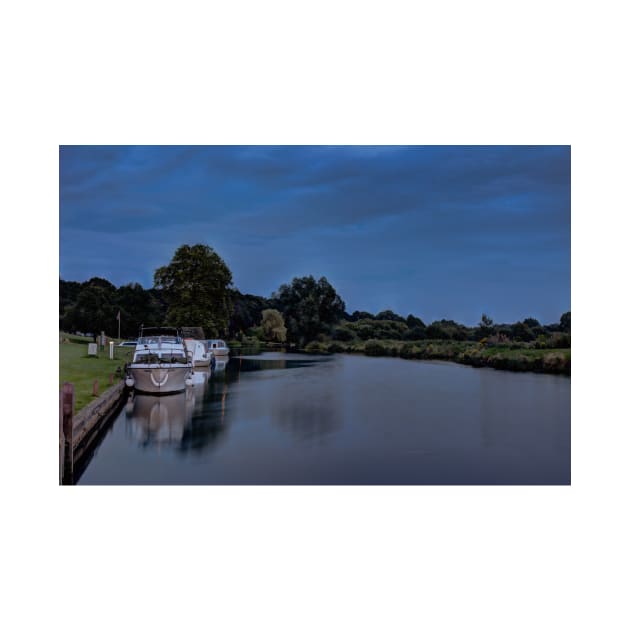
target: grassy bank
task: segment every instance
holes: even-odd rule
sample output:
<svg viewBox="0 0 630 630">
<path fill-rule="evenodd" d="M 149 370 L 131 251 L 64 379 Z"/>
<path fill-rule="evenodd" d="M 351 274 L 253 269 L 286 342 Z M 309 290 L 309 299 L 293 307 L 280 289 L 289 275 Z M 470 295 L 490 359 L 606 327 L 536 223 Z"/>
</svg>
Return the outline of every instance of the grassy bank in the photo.
<svg viewBox="0 0 630 630">
<path fill-rule="evenodd" d="M 87 352 L 88 348 L 87 344 L 93 342 L 91 338 L 76 337 L 69 335 L 60 335 L 59 354 L 59 387 L 65 382 L 72 382 L 75 387 L 75 413 L 95 399 L 92 395 L 94 381 L 98 379 L 100 395 L 110 387 L 109 382 L 110 375 L 115 373 L 118 367 L 122 368 L 125 362 L 131 360 L 133 348 L 115 348 L 115 356 L 114 360 L 109 360 L 109 349 L 99 350 L 97 357 L 88 357 Z"/>
<path fill-rule="evenodd" d="M 406 342 L 394 340 L 369 340 L 350 342 L 330 341 L 310 342 L 304 350 L 309 353 L 358 353 L 370 356 L 391 356 L 407 359 L 446 360 L 479 367 L 486 367 L 514 371 L 528 371 L 570 375 L 571 367 L 571 348 L 537 348 L 527 343 L 516 343 L 487 347 L 479 342 L 433 340 Z"/>
</svg>

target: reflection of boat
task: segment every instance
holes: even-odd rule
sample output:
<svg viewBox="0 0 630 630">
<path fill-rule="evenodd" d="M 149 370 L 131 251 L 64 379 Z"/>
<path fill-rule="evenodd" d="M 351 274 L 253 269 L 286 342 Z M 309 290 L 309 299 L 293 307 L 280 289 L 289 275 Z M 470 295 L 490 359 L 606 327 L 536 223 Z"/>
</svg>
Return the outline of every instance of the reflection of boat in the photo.
<svg viewBox="0 0 630 630">
<path fill-rule="evenodd" d="M 216 361 L 214 371 L 215 369 L 215 373 L 223 371 L 225 371 L 227 365 L 229 361 L 229 356 L 224 356 L 226 357 L 217 358 Z"/>
<path fill-rule="evenodd" d="M 144 394 L 137 394 L 128 403 L 126 409 L 127 418 L 134 440 L 144 445 L 151 444 L 180 444 L 184 435 L 184 431 L 191 420 L 195 402 L 195 396 L 190 388 L 186 391 L 166 397 L 160 397 Z"/>
<path fill-rule="evenodd" d="M 208 351 L 204 342 L 194 339 L 188 339 L 188 338 L 183 340 L 187 351 L 192 354 L 192 363 L 193 367 L 205 367 L 210 365 L 212 356 L 212 352 Z"/>
<path fill-rule="evenodd" d="M 207 340 L 208 351 L 213 353 L 217 358 L 223 356 L 227 356 L 229 353 L 229 348 L 224 340 L 218 339 Z"/>
<path fill-rule="evenodd" d="M 191 380 L 192 364 L 186 353 L 185 347 L 178 329 L 174 328 L 141 328 L 139 337 L 133 359 L 128 369 L 129 373 L 126 385 L 133 386 L 137 391 L 155 394 L 168 394 L 184 391 Z"/>
</svg>

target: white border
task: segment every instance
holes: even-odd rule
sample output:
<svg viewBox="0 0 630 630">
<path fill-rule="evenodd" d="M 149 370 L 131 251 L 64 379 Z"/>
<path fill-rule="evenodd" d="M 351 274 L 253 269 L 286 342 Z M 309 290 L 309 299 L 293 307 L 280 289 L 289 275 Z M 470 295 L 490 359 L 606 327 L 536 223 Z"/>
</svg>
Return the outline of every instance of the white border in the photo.
<svg viewBox="0 0 630 630">
<path fill-rule="evenodd" d="M 440 4 L 325 2 L 304 6 L 288 2 L 184 3 L 113 2 L 104 6 L 76 2 L 15 4 L 5 11 L 2 47 L 6 64 L 3 162 L 5 223 L 3 257 L 5 296 L 3 323 L 26 363 L 2 368 L 10 406 L 5 418 L 4 482 L 7 487 L 4 524 L 5 626 L 125 627 L 318 628 L 326 627 L 547 628 L 583 626 L 628 627 L 623 575 L 628 559 L 626 499 L 628 426 L 623 392 L 628 370 L 624 364 L 627 231 L 622 221 L 627 173 L 626 32 L 615 2 L 603 2 L 595 11 L 572 3 L 449 2 Z M 57 273 L 57 145 L 74 143 L 321 144 L 572 144 L 572 222 L 574 327 L 573 486 L 562 488 L 57 488 L 52 409 L 55 405 Z M 29 349 L 37 339 L 35 366 Z"/>
</svg>

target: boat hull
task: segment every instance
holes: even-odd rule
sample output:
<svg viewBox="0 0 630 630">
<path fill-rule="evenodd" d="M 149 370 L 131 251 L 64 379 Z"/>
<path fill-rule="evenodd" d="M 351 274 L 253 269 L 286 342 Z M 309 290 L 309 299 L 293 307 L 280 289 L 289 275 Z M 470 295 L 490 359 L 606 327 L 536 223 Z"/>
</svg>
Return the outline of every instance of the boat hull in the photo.
<svg viewBox="0 0 630 630">
<path fill-rule="evenodd" d="M 129 372 L 134 380 L 134 389 L 140 392 L 152 394 L 170 394 L 185 391 L 186 387 L 186 381 L 191 371 L 189 366 L 167 366 L 153 367 L 145 365 L 136 367 L 132 366 L 129 367 Z"/>
</svg>

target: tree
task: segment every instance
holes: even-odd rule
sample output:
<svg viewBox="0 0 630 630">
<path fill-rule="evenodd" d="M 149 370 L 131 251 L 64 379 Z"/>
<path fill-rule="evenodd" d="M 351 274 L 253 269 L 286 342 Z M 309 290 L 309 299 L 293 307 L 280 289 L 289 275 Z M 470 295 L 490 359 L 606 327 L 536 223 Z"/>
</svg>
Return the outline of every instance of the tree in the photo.
<svg viewBox="0 0 630 630">
<path fill-rule="evenodd" d="M 232 277 L 231 272 L 223 260 L 211 247 L 201 244 L 191 246 L 182 244 L 176 251 L 169 265 L 156 269 L 154 276 L 155 288 L 160 289 L 167 306 L 166 323 L 172 326 L 202 326 L 208 336 L 225 335 L 228 331 L 228 323 L 232 308 L 230 292 Z"/>
<path fill-rule="evenodd" d="M 560 328 L 562 332 L 571 332 L 571 313 L 570 311 L 563 314 L 560 319 Z"/>
<path fill-rule="evenodd" d="M 281 311 L 284 317 L 287 328 L 287 339 L 302 344 L 314 339 L 319 333 L 328 333 L 332 328 L 343 316 L 345 309 L 345 304 L 324 276 L 317 280 L 312 276 L 294 278 L 290 284 L 283 285 L 272 295 L 272 302 L 275 308 Z"/>
<path fill-rule="evenodd" d="M 532 341 L 536 338 L 534 334 L 524 322 L 517 322 L 511 326 L 511 335 L 515 341 L 520 341 L 527 342 Z"/>
<path fill-rule="evenodd" d="M 118 288 L 116 292 L 117 305 L 121 313 L 121 336 L 126 337 L 134 337 L 138 334 L 140 326 L 158 326 L 163 324 L 166 315 L 164 307 L 157 298 L 153 290 L 145 290 L 139 283 L 131 283 Z"/>
<path fill-rule="evenodd" d="M 538 328 L 540 327 L 540 322 L 534 318 L 530 317 L 525 319 L 524 318 L 523 322 L 527 327 L 531 329 Z"/>
<path fill-rule="evenodd" d="M 93 332 L 94 337 L 103 330 L 109 336 L 117 335 L 117 310 L 115 292 L 104 284 L 87 282 L 81 290 L 74 305 L 67 309 L 61 321 L 62 328 L 69 331 Z"/>
<path fill-rule="evenodd" d="M 229 327 L 230 336 L 234 337 L 243 334 L 251 328 L 257 326 L 261 320 L 263 310 L 269 307 L 268 300 L 259 296 L 248 294 L 242 294 L 236 289 L 231 291 L 231 298 L 233 305 L 233 310 L 230 318 Z"/>
<path fill-rule="evenodd" d="M 64 315 L 65 311 L 75 303 L 82 288 L 82 284 L 80 282 L 72 281 L 65 281 L 60 278 L 59 281 L 59 294 L 60 298 L 59 307 L 59 314 L 60 318 Z"/>
<path fill-rule="evenodd" d="M 354 322 L 354 321 L 358 321 L 364 319 L 374 319 L 374 315 L 368 312 L 355 310 L 347 319 Z"/>
<path fill-rule="evenodd" d="M 426 328 L 426 326 L 422 320 L 412 314 L 409 314 L 406 320 L 407 325 L 410 329 L 413 328 L 419 327 L 420 328 Z"/>
<path fill-rule="evenodd" d="M 287 331 L 282 314 L 275 309 L 265 309 L 262 313 L 262 319 L 261 326 L 265 340 L 271 341 L 284 342 L 286 341 Z"/>
<path fill-rule="evenodd" d="M 384 311 L 379 312 L 374 318 L 378 320 L 395 321 L 400 322 L 405 322 L 404 318 L 398 315 L 389 309 Z"/>
</svg>

